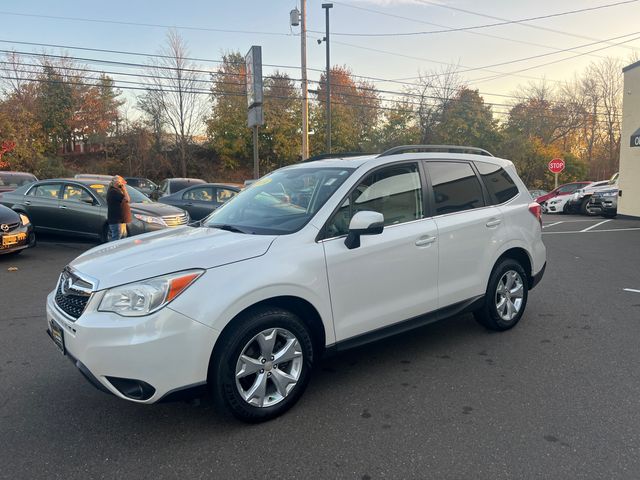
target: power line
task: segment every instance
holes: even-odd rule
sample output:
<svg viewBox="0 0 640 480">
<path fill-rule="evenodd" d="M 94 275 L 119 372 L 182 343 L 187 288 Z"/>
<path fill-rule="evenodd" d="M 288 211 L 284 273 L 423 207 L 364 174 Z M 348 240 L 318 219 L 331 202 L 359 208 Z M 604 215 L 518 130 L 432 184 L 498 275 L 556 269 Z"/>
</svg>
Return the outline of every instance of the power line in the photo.
<svg viewBox="0 0 640 480">
<path fill-rule="evenodd" d="M 626 0 L 595 7 L 590 7 L 568 11 L 514 20 L 506 20 L 494 23 L 466 27 L 450 28 L 438 30 L 413 32 L 377 33 L 360 33 L 338 32 L 332 32 L 332 35 L 359 37 L 397 37 L 423 35 L 446 33 L 466 31 L 489 28 L 500 26 L 539 20 L 598 10 L 631 3 L 635 3 L 639 0 Z M 310 31 L 314 33 L 323 33 L 316 31 Z"/>
<path fill-rule="evenodd" d="M 47 19 L 71 21 L 76 21 L 107 24 L 115 24 L 129 26 L 137 26 L 157 28 L 187 30 L 200 31 L 204 31 L 220 33 L 255 34 L 261 35 L 280 36 L 291 36 L 291 33 L 279 32 L 258 31 L 244 30 L 223 29 L 204 27 L 199 27 L 179 25 L 169 25 L 150 23 L 130 22 L 90 18 L 72 17 L 24 13 L 16 12 L 0 11 L 0 15 L 4 15 Z"/>
<path fill-rule="evenodd" d="M 429 0 L 416 0 L 417 2 L 438 7 L 482 17 L 500 21 L 508 21 L 511 19 L 486 14 L 445 4 L 436 2 Z M 599 39 L 587 36 L 572 33 L 565 31 L 524 23 L 518 23 L 518 25 L 568 36 L 594 41 L 599 41 Z"/>
<path fill-rule="evenodd" d="M 82 78 L 98 80 L 98 78 L 68 75 L 67 71 L 72 71 L 90 73 L 120 75 L 145 79 L 157 79 L 170 81 L 170 78 L 146 73 L 136 73 L 108 71 L 74 67 L 64 65 L 58 68 L 63 71 L 62 75 L 67 77 L 76 78 Z M 389 94 L 394 96 L 418 98 L 423 99 L 444 100 L 445 98 L 432 95 L 381 89 L 373 87 L 358 86 L 357 88 L 360 92 L 365 91 L 371 92 L 375 95 L 380 95 L 384 101 L 397 101 L 397 98 L 390 99 L 381 94 Z M 29 67 L 42 68 L 42 65 L 30 63 L 19 63 L 12 61 L 0 61 L 0 64 L 12 65 L 13 68 L 5 67 L 5 70 L 23 73 L 33 73 L 33 70 L 21 70 L 15 67 Z M 207 80 L 199 79 L 192 79 L 192 81 L 209 85 L 213 84 L 238 86 L 238 82 L 228 82 L 218 79 Z M 146 82 L 134 82 L 111 78 L 113 80 L 122 83 L 137 85 L 148 87 L 154 85 Z M 493 95 L 508 98 L 520 99 L 520 97 L 515 95 L 497 94 L 486 92 L 478 92 L 482 95 Z M 511 105 L 492 102 L 484 102 L 489 105 L 510 107 Z M 361 98 L 362 94 L 351 94 L 342 92 L 341 95 Z M 288 77 L 283 77 L 293 82 L 300 82 L 301 80 Z M 322 84 L 319 80 L 308 80 L 313 83 Z M 75 60 L 75 57 L 63 57 L 66 59 Z M 14 80 L 22 80 L 27 81 L 30 79 L 25 79 L 11 78 Z M 335 89 L 347 88 L 336 85 Z M 414 105 L 420 105 L 420 103 L 409 102 Z M 271 79 L 278 78 L 273 76 L 267 78 Z M 230 75 L 239 76 L 238 74 L 228 74 Z M 32 54 L 38 56 L 43 54 Z"/>
</svg>

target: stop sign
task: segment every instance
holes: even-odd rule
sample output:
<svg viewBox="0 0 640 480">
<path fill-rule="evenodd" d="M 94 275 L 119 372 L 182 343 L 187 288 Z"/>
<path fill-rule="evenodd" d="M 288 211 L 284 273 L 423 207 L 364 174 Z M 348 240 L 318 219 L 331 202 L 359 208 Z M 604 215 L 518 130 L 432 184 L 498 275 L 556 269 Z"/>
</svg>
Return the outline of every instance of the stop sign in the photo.
<svg viewBox="0 0 640 480">
<path fill-rule="evenodd" d="M 555 158 L 548 163 L 548 167 L 549 171 L 555 174 L 557 174 L 563 171 L 565 167 L 565 161 L 559 158 Z"/>
</svg>

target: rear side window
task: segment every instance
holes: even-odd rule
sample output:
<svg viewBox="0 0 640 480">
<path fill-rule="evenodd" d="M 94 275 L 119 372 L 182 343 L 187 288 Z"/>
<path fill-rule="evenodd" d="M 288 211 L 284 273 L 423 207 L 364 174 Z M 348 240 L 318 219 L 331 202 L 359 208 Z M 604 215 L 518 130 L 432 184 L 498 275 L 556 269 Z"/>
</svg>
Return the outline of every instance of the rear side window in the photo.
<svg viewBox="0 0 640 480">
<path fill-rule="evenodd" d="M 518 188 L 506 171 L 500 166 L 483 162 L 477 162 L 476 165 L 490 196 L 492 204 L 501 204 L 506 202 L 514 197 L 518 194 Z"/>
<path fill-rule="evenodd" d="M 445 162 L 426 162 L 426 168 L 432 184 L 435 200 L 436 215 L 454 213 L 485 206 L 480 183 L 472 167 L 467 163 Z"/>
<path fill-rule="evenodd" d="M 28 194 L 37 197 L 51 199 L 58 199 L 60 190 L 61 184 L 43 184 L 35 187 L 30 190 Z"/>
</svg>

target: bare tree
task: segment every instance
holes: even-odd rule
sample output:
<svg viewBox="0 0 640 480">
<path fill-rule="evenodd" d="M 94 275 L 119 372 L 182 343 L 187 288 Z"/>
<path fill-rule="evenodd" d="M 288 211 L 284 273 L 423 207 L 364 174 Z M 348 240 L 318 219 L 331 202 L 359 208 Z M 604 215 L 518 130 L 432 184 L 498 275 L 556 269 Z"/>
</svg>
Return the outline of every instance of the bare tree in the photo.
<svg viewBox="0 0 640 480">
<path fill-rule="evenodd" d="M 188 57 L 189 53 L 187 45 L 180 35 L 174 29 L 167 32 L 166 45 L 162 48 L 159 56 L 155 57 L 151 64 L 147 69 L 147 80 L 149 84 L 144 102 L 140 107 L 145 113 L 150 114 L 154 123 L 158 127 L 167 125 L 175 138 L 175 143 L 179 153 L 180 165 L 183 177 L 187 175 L 187 153 L 188 145 L 193 141 L 193 135 L 201 129 L 206 105 L 203 99 L 207 97 L 201 94 L 202 89 L 200 85 L 202 75 L 197 71 L 197 67 Z"/>
<path fill-rule="evenodd" d="M 441 119 L 442 114 L 447 105 L 455 96 L 459 90 L 465 86 L 464 82 L 457 72 L 458 66 L 451 65 L 440 70 L 436 70 L 419 74 L 419 79 L 415 87 L 411 87 L 409 91 L 411 101 L 418 104 L 416 110 L 421 132 L 421 142 L 425 144 L 433 143 L 435 138 L 435 129 Z"/>
</svg>

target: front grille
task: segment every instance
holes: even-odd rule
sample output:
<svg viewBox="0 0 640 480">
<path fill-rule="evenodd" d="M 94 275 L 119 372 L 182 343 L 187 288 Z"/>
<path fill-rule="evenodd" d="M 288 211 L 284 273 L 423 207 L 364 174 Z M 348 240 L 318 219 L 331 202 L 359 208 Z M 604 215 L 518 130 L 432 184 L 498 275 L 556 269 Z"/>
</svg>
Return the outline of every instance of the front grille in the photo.
<svg viewBox="0 0 640 480">
<path fill-rule="evenodd" d="M 20 222 L 16 222 L 18 223 L 6 224 L 2 224 L 5 225 L 6 225 L 6 227 L 0 229 L 0 233 L 8 233 L 17 228 L 20 226 Z"/>
<path fill-rule="evenodd" d="M 60 309 L 72 318 L 77 319 L 82 315 L 90 297 L 90 293 L 87 293 L 86 289 L 92 287 L 89 283 L 75 276 L 69 271 L 66 268 L 61 275 L 56 291 L 55 298 L 55 302 Z M 85 291 L 78 290 L 79 287 Z"/>
<path fill-rule="evenodd" d="M 175 227 L 184 225 L 188 224 L 189 219 L 187 214 L 185 213 L 183 214 L 167 216 L 162 217 L 164 221 L 168 227 Z"/>
</svg>

